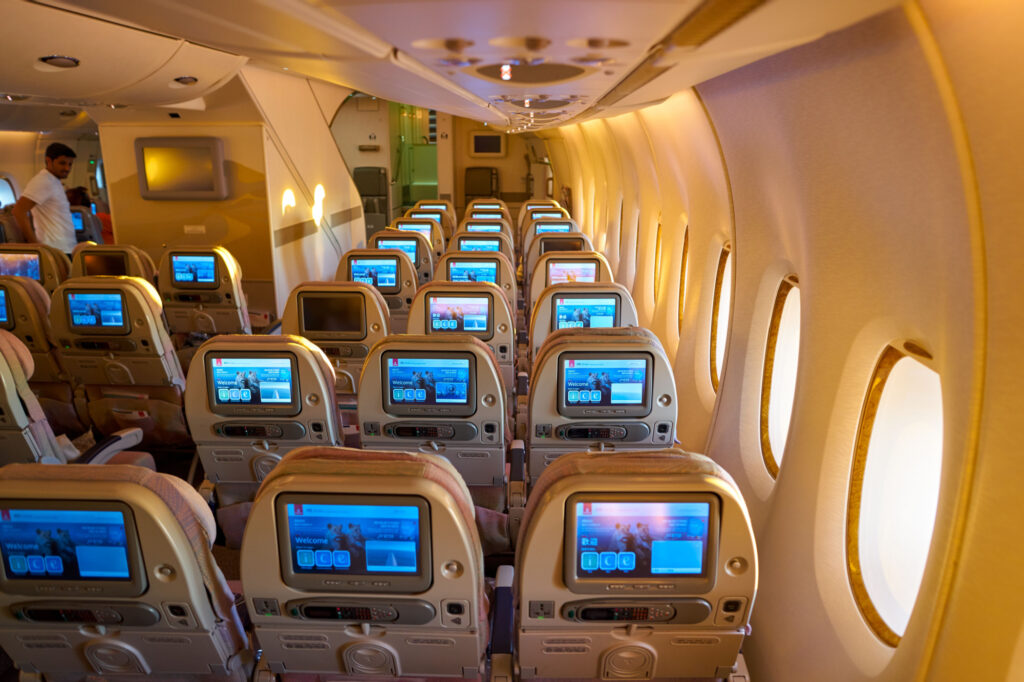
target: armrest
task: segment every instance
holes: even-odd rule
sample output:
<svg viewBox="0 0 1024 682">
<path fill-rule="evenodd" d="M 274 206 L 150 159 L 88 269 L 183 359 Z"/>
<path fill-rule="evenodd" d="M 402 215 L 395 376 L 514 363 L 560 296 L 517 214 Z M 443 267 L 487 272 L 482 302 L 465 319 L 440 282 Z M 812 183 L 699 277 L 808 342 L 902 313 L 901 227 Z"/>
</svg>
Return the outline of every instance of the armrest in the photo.
<svg viewBox="0 0 1024 682">
<path fill-rule="evenodd" d="M 517 439 L 512 441 L 509 451 L 510 469 L 507 495 L 508 507 L 508 527 L 509 539 L 514 549 L 518 538 L 518 533 L 525 510 L 527 491 L 525 444 L 523 440 Z"/>
<path fill-rule="evenodd" d="M 529 375 L 525 372 L 521 371 L 517 373 L 516 380 L 516 391 L 517 395 L 524 396 L 528 395 L 529 391 Z"/>
<path fill-rule="evenodd" d="M 492 610 L 491 637 L 491 665 L 490 682 L 513 682 L 514 640 L 514 630 L 515 626 L 513 592 L 514 567 L 506 565 L 499 567 L 497 572 Z"/>
<path fill-rule="evenodd" d="M 115 432 L 89 449 L 78 458 L 77 463 L 86 464 L 103 464 L 107 462 L 116 454 L 140 444 L 143 438 L 142 428 L 133 427 Z"/>
</svg>

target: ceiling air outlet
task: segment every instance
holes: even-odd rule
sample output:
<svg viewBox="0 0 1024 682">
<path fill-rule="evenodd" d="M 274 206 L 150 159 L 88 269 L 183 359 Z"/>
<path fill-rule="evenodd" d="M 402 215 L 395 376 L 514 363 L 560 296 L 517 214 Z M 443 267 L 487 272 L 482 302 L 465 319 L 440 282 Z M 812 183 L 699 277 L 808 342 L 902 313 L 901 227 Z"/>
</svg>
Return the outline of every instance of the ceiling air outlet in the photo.
<svg viewBox="0 0 1024 682">
<path fill-rule="evenodd" d="M 508 78 L 503 78 L 502 73 L 502 66 L 509 66 L 507 62 L 503 64 L 492 64 L 479 67 L 470 72 L 478 76 L 489 80 L 522 84 L 538 84 L 551 83 L 569 80 L 579 77 L 585 74 L 587 70 L 579 66 L 567 64 L 549 63 L 513 65 L 507 70 Z"/>
</svg>

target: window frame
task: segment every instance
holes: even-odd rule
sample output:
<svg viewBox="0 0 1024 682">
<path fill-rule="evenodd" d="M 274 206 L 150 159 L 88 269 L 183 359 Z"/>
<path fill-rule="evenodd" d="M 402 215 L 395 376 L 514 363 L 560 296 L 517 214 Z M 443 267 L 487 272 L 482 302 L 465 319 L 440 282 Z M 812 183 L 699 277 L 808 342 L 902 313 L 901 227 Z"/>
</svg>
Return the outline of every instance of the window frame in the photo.
<svg viewBox="0 0 1024 682">
<path fill-rule="evenodd" d="M 732 245 L 726 242 L 721 249 L 716 272 L 712 306 L 709 351 L 710 378 L 713 389 L 717 394 L 721 379 L 721 371 L 724 367 L 724 353 L 723 356 L 723 368 L 718 368 L 717 363 L 717 346 L 719 330 L 718 323 L 721 301 L 721 295 L 724 282 L 724 272 L 732 253 Z"/>
<path fill-rule="evenodd" d="M 779 459 L 775 455 L 769 436 L 769 423 L 772 385 L 778 337 L 784 308 L 789 296 L 795 288 L 799 292 L 799 279 L 792 274 L 784 278 L 780 283 L 775 296 L 766 342 L 765 356 L 762 374 L 759 425 L 762 456 L 767 470 L 773 479 L 777 479 L 780 469 Z"/>
</svg>

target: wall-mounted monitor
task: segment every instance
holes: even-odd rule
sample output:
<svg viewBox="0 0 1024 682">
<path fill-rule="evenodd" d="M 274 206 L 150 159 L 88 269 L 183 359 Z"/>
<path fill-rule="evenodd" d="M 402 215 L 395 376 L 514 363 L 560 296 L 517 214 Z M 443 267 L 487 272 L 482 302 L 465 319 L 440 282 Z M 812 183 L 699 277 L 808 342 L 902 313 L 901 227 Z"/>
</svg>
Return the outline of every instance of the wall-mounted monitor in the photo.
<svg viewBox="0 0 1024 682">
<path fill-rule="evenodd" d="M 170 257 L 171 261 L 172 279 L 173 285 L 178 288 L 187 288 L 214 289 L 219 286 L 219 271 L 218 260 L 215 255 L 207 253 L 190 254 L 186 253 L 172 253 Z"/>
<path fill-rule="evenodd" d="M 311 494 L 285 493 L 278 496 L 275 501 L 281 574 L 285 584 L 295 589 L 311 591 L 420 593 L 426 591 L 432 582 L 430 505 L 422 497 L 408 495 Z M 375 619 L 368 606 L 325 606 L 307 605 L 305 617 L 368 622 Z M 307 610 L 318 608 L 329 610 L 323 614 Z"/>
<path fill-rule="evenodd" d="M 86 251 L 81 254 L 83 274 L 87 276 L 128 276 L 127 255 L 122 252 Z"/>
<path fill-rule="evenodd" d="M 37 252 L 22 252 L 0 251 L 0 275 L 26 277 L 41 282 L 40 257 Z"/>
<path fill-rule="evenodd" d="M 539 251 L 541 255 L 551 252 L 558 251 L 584 251 L 585 243 L 582 237 L 552 237 L 548 236 L 541 239 L 540 244 Z"/>
<path fill-rule="evenodd" d="M 448 280 L 452 282 L 489 282 L 499 284 L 498 277 L 498 259 L 490 260 L 479 259 L 469 260 L 448 259 Z"/>
<path fill-rule="evenodd" d="M 484 251 L 500 252 L 501 248 L 501 243 L 499 239 L 491 238 L 459 237 L 458 242 L 458 250 L 463 251 L 475 252 Z"/>
<path fill-rule="evenodd" d="M 130 330 L 125 300 L 122 293 L 117 291 L 75 290 L 67 288 L 64 292 L 70 328 L 77 333 L 88 334 L 127 334 Z"/>
<path fill-rule="evenodd" d="M 407 254 L 413 263 L 418 263 L 418 240 L 414 238 L 382 238 L 376 239 L 373 243 L 373 248 L 385 250 L 391 249 L 402 251 Z"/>
<path fill-rule="evenodd" d="M 549 260 L 547 264 L 546 282 L 548 286 L 555 284 L 578 282 L 591 283 L 596 282 L 598 274 L 598 261 L 594 259 L 588 260 L 581 259 L 563 261 Z"/>
<path fill-rule="evenodd" d="M 558 412 L 565 417 L 642 417 L 650 414 L 653 383 L 653 359 L 649 354 L 625 352 L 616 354 L 583 352 L 566 352 L 559 355 L 557 393 Z"/>
<path fill-rule="evenodd" d="M 350 257 L 348 261 L 349 271 L 349 277 L 351 281 L 360 282 L 372 285 L 384 294 L 393 294 L 401 292 L 401 286 L 399 279 L 401 275 L 399 257 L 380 256 L 382 257 L 356 256 Z"/>
<path fill-rule="evenodd" d="M 383 408 L 387 413 L 398 416 L 472 416 L 476 410 L 476 374 L 475 357 L 469 352 L 434 352 L 390 351 L 381 355 L 384 385 Z"/>
<path fill-rule="evenodd" d="M 487 131 L 471 131 L 470 136 L 468 153 L 470 157 L 477 158 L 500 158 L 506 156 L 506 140 L 504 134 Z"/>
<path fill-rule="evenodd" d="M 300 292 L 297 298 L 301 328 L 301 335 L 314 341 L 321 340 L 360 340 L 366 338 L 365 309 L 364 297 L 360 293 L 348 292 Z"/>
<path fill-rule="evenodd" d="M 620 294 L 608 293 L 610 294 L 569 294 L 555 296 L 552 301 L 552 319 L 551 330 L 570 328 L 608 328 L 618 326 L 619 321 Z"/>
<path fill-rule="evenodd" d="M 720 500 L 712 493 L 607 493 L 587 492 L 572 495 L 567 499 L 565 514 L 563 578 L 570 591 L 585 594 L 606 594 L 611 584 L 619 585 L 618 591 L 644 590 L 647 594 L 656 583 L 660 594 L 702 594 L 713 589 L 717 562 L 720 521 Z M 613 620 L 606 614 L 593 613 L 593 620 Z"/>
<path fill-rule="evenodd" d="M 430 242 L 432 238 L 432 228 L 430 224 L 414 223 L 398 221 L 396 224 L 397 229 L 401 231 L 406 231 L 417 232 L 425 237 Z"/>
<path fill-rule="evenodd" d="M 0 499 L 0 553 L 2 560 L 0 583 L 4 592 L 29 595 L 57 594 L 73 585 L 87 590 L 97 597 L 133 597 L 143 593 L 147 585 L 138 536 L 132 512 L 128 505 L 117 501 Z M 94 618 L 92 609 L 87 609 L 79 618 Z M 76 621 L 76 613 L 70 613 L 70 621 Z M 46 616 L 40 611 L 38 620 L 44 620 Z"/>
<path fill-rule="evenodd" d="M 469 232 L 499 233 L 503 231 L 503 225 L 499 222 L 467 222 L 464 229 Z"/>
<path fill-rule="evenodd" d="M 219 138 L 209 137 L 152 137 L 135 139 L 135 152 L 141 198 L 152 200 L 222 200 L 228 197 L 228 185 L 225 170 L 223 144 Z"/>
<path fill-rule="evenodd" d="M 212 412 L 225 416 L 292 416 L 300 412 L 298 373 L 295 358 L 291 354 L 278 352 L 271 353 L 210 352 L 205 355 L 209 404 Z"/>
<path fill-rule="evenodd" d="M 14 326 L 14 319 L 10 302 L 8 298 L 8 293 L 6 287 L 0 286 L 0 328 L 7 329 L 12 329 Z"/>
<path fill-rule="evenodd" d="M 469 333 L 486 340 L 493 336 L 493 316 L 491 296 L 484 294 L 467 294 L 463 295 L 427 295 L 426 326 L 428 333 L 441 333 L 452 332 Z"/>
</svg>

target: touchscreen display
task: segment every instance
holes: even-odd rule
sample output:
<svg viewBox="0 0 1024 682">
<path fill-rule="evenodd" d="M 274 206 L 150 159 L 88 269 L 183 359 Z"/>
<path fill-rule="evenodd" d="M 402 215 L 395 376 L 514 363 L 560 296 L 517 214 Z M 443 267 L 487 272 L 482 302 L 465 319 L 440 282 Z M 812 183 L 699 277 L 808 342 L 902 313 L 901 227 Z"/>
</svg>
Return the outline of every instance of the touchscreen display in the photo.
<svg viewBox="0 0 1024 682">
<path fill-rule="evenodd" d="M 431 211 L 447 211 L 447 205 L 443 204 L 431 203 L 423 203 L 418 206 L 419 209 Z"/>
<path fill-rule="evenodd" d="M 5 288 L 0 288 L 0 325 L 8 325 L 10 318 L 8 311 L 7 298 L 7 292 Z"/>
<path fill-rule="evenodd" d="M 83 231 L 84 227 L 83 220 L 83 214 L 77 211 L 72 211 L 71 216 L 75 232 L 79 232 Z"/>
<path fill-rule="evenodd" d="M 215 357 L 211 359 L 210 372 L 216 404 L 229 406 L 256 405 L 280 406 L 292 403 L 293 397 L 297 392 L 294 384 L 292 362 L 287 358 Z"/>
<path fill-rule="evenodd" d="M 709 538 L 710 502 L 639 502 L 577 501 L 575 505 L 576 578 L 637 578 L 697 576 L 705 573 Z"/>
<path fill-rule="evenodd" d="M 641 358 L 591 359 L 563 359 L 563 392 L 566 406 L 572 407 L 585 406 L 632 406 L 644 404 L 647 367 L 647 361 Z"/>
<path fill-rule="evenodd" d="M 442 215 L 440 212 L 432 211 L 425 212 L 419 211 L 412 211 L 409 215 L 410 218 L 417 219 L 426 219 L 433 220 L 440 224 L 442 223 Z"/>
<path fill-rule="evenodd" d="M 474 209 L 487 210 L 501 210 L 501 205 L 497 203 L 488 203 L 478 202 L 474 204 Z"/>
<path fill-rule="evenodd" d="M 70 320 L 70 324 L 73 329 L 80 328 L 91 329 L 102 328 L 125 329 L 125 319 L 123 299 L 119 293 L 76 293 L 66 292 L 66 299 Z"/>
<path fill-rule="evenodd" d="M 216 257 L 212 255 L 188 255 L 172 254 L 171 259 L 173 282 L 180 284 L 203 284 L 212 285 L 216 284 Z"/>
<path fill-rule="evenodd" d="M 414 574 L 422 572 L 426 568 L 418 565 L 421 554 L 420 509 L 416 506 L 395 506 L 352 504 L 312 504 L 290 503 L 285 506 L 287 518 L 287 533 L 293 573 L 297 574 L 316 573 L 353 575 Z"/>
<path fill-rule="evenodd" d="M 397 286 L 398 272 L 398 259 L 392 258 L 352 257 L 349 262 L 351 281 L 366 283 L 378 288 L 393 288 Z"/>
<path fill-rule="evenodd" d="M 3 556 L 3 565 L 8 579 L 85 580 L 131 580 L 126 524 L 123 512 L 76 509 L 32 509 L 7 507 L 0 509 L 0 552 Z"/>
<path fill-rule="evenodd" d="M 417 232 L 425 237 L 429 242 L 431 241 L 432 229 L 431 225 L 427 224 L 413 223 L 407 223 L 399 222 L 396 227 L 401 231 L 406 231 Z"/>
<path fill-rule="evenodd" d="M 617 298 L 611 297 L 575 298 L 556 297 L 554 301 L 555 311 L 555 329 L 576 328 L 603 328 L 615 326 Z"/>
<path fill-rule="evenodd" d="M 393 404 L 422 406 L 445 405 L 468 405 L 469 358 L 425 358 L 393 357 L 388 359 L 387 376 L 390 399 Z"/>
<path fill-rule="evenodd" d="M 430 329 L 435 332 L 447 331 L 456 332 L 488 332 L 490 296 L 428 296 L 428 307 L 430 319 Z"/>
<path fill-rule="evenodd" d="M 501 247 L 500 239 L 482 239 L 460 238 L 459 243 L 459 250 L 464 251 L 500 251 Z"/>
<path fill-rule="evenodd" d="M 546 223 L 542 224 L 535 225 L 535 233 L 538 235 L 549 233 L 567 233 L 572 231 L 572 227 L 570 223 Z"/>
<path fill-rule="evenodd" d="M 498 233 L 502 232 L 502 226 L 499 224 L 475 223 L 466 223 L 466 232 L 475 232 Z"/>
<path fill-rule="evenodd" d="M 417 262 L 417 240 L 413 239 L 385 238 L 380 238 L 375 243 L 375 247 L 379 249 L 393 249 L 402 251 L 407 254 L 414 264 Z"/>
<path fill-rule="evenodd" d="M 470 219 L 481 220 L 501 220 L 503 217 L 502 213 L 489 211 L 473 211 L 470 215 Z"/>
<path fill-rule="evenodd" d="M 128 274 L 127 271 L 126 256 L 124 254 L 112 253 L 106 253 L 86 252 L 82 254 L 82 261 L 84 274 L 90 276 L 124 276 Z"/>
<path fill-rule="evenodd" d="M 576 237 L 570 238 L 553 238 L 549 237 L 540 241 L 540 255 L 550 252 L 559 251 L 580 251 L 584 250 L 584 241 L 580 238 Z"/>
<path fill-rule="evenodd" d="M 597 281 L 597 263 L 585 261 L 548 261 L 548 285 L 575 282 L 587 282 L 592 283 Z"/>
<path fill-rule="evenodd" d="M 36 253 L 24 253 L 0 252 L 0 275 L 17 276 L 27 277 L 41 282 L 39 255 Z"/>
<path fill-rule="evenodd" d="M 484 261 L 459 261 L 449 260 L 449 281 L 454 282 L 486 282 L 497 283 L 498 262 L 494 261 L 490 262 Z"/>
<path fill-rule="evenodd" d="M 546 211 L 540 210 L 542 211 L 534 211 L 530 213 L 530 220 L 551 219 L 556 219 L 563 218 L 564 214 L 560 211 L 550 210 Z"/>
<path fill-rule="evenodd" d="M 306 293 L 300 296 L 302 312 L 302 327 L 304 332 L 363 332 L 363 300 L 360 294 L 322 295 Z"/>
</svg>

